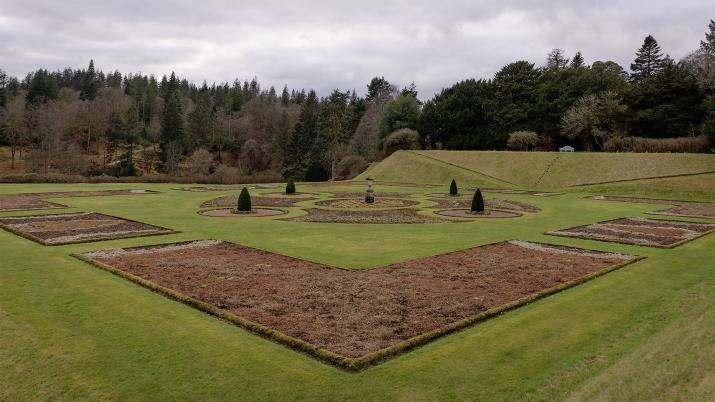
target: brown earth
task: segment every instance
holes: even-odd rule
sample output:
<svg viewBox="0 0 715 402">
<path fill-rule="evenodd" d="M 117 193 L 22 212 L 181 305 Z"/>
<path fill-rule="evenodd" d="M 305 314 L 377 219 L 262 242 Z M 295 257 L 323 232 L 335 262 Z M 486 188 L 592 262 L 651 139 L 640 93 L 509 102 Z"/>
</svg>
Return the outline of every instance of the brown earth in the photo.
<svg viewBox="0 0 715 402">
<path fill-rule="evenodd" d="M 424 216 L 417 213 L 418 210 L 409 208 L 385 210 L 329 210 L 313 208 L 305 210 L 309 213 L 303 216 L 284 219 L 291 221 L 329 223 L 375 224 L 416 224 L 439 223 L 449 223 L 456 222 L 455 220 L 441 219 L 437 217 Z"/>
<path fill-rule="evenodd" d="M 63 244 L 101 239 L 134 237 L 142 235 L 171 233 L 173 230 L 96 213 L 83 213 L 79 213 L 15 217 L 0 217 L 0 226 L 9 229 L 18 233 L 47 244 Z"/>
<path fill-rule="evenodd" d="M 260 208 L 252 209 L 252 213 L 248 214 L 244 213 L 235 213 L 230 209 L 214 209 L 201 212 L 201 215 L 216 217 L 236 218 L 253 217 L 273 216 L 278 215 L 285 214 L 286 212 L 281 210 Z"/>
<path fill-rule="evenodd" d="M 444 210 L 435 212 L 441 215 L 453 217 L 478 219 L 481 218 L 508 218 L 517 217 L 521 216 L 521 214 L 514 212 L 494 210 L 487 210 L 483 213 L 479 214 L 472 213 L 469 209 L 452 209 L 448 210 Z"/>
<path fill-rule="evenodd" d="M 700 218 L 715 218 L 715 203 L 685 201 L 661 199 L 638 198 L 634 197 L 608 196 L 593 196 L 588 198 L 597 200 L 616 201 L 650 204 L 672 204 L 676 206 L 667 209 L 650 212 L 650 214 L 667 215 Z"/>
<path fill-rule="evenodd" d="M 42 199 L 49 198 L 80 197 L 121 195 L 140 194 L 155 193 L 148 190 L 126 189 L 128 190 L 111 190 L 89 191 L 61 192 L 25 193 L 19 194 L 8 194 L 0 195 L 0 211 L 8 211 L 29 210 L 42 209 L 65 208 L 65 205 L 58 204 L 45 201 Z"/>
<path fill-rule="evenodd" d="M 366 195 L 366 191 L 361 192 L 330 192 L 336 198 L 362 198 L 364 199 Z M 374 196 L 377 198 L 383 197 L 390 198 L 402 198 L 407 197 L 411 195 L 410 193 L 400 192 L 374 192 Z"/>
<path fill-rule="evenodd" d="M 315 205 L 336 208 L 390 208 L 412 206 L 419 204 L 419 201 L 400 199 L 396 199 L 376 197 L 373 203 L 366 203 L 364 198 L 334 199 L 316 202 Z"/>
<path fill-rule="evenodd" d="M 224 242 L 201 241 L 193 243 L 130 249 L 118 249 L 86 254 L 90 258 L 171 289 L 344 356 L 359 357 L 490 309 L 629 260 L 630 256 L 516 241 L 498 243 L 392 265 L 369 271 L 349 271 Z"/>
<path fill-rule="evenodd" d="M 299 202 L 309 200 L 315 197 L 308 198 L 302 197 L 303 198 L 279 197 L 273 196 L 269 197 L 251 196 L 251 204 L 254 206 L 279 207 L 287 207 Z M 202 208 L 219 207 L 236 207 L 238 199 L 238 195 L 230 195 L 228 196 L 219 197 L 205 202 L 201 205 Z"/>
<path fill-rule="evenodd" d="M 496 209 L 504 209 L 525 212 L 537 212 L 541 210 L 537 207 L 527 203 L 517 201 L 500 199 L 484 199 L 486 209 L 487 208 Z M 472 199 L 458 198 L 438 198 L 429 200 L 436 203 L 438 208 L 471 208 Z"/>
<path fill-rule="evenodd" d="M 694 223 L 681 221 L 661 220 L 628 217 L 549 232 L 549 234 L 598 240 L 612 241 L 621 243 L 661 247 L 668 247 L 673 246 L 680 242 L 697 237 L 715 229 L 715 224 Z"/>
</svg>

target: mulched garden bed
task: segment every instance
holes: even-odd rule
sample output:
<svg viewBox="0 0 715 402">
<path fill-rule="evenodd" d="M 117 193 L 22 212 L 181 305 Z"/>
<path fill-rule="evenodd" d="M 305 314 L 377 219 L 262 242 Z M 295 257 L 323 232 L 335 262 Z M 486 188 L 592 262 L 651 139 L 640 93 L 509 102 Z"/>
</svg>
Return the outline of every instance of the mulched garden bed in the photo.
<svg viewBox="0 0 715 402">
<path fill-rule="evenodd" d="M 417 224 L 448 223 L 461 222 L 459 221 L 426 216 L 418 214 L 416 209 L 409 208 L 385 210 L 329 210 L 313 208 L 306 210 L 308 215 L 284 219 L 290 221 L 325 223 L 371 224 Z"/>
<path fill-rule="evenodd" d="M 155 191 L 139 189 L 128 189 L 124 190 L 110 190 L 88 191 L 59 192 L 26 193 L 18 194 L 8 194 L 0 195 L 0 212 L 5 211 L 15 211 L 45 209 L 62 208 L 67 208 L 66 205 L 48 202 L 42 199 L 47 198 L 82 197 L 144 194 L 149 194 L 156 193 Z"/>
<path fill-rule="evenodd" d="M 513 210 L 523 212 L 536 212 L 540 211 L 540 208 L 530 204 L 518 201 L 499 199 L 485 199 L 485 208 Z M 438 208 L 471 208 L 472 200 L 463 198 L 438 198 L 429 200 L 436 203 Z"/>
<path fill-rule="evenodd" d="M 520 213 L 508 211 L 492 210 L 485 210 L 484 213 L 478 214 L 473 213 L 468 209 L 450 209 L 448 210 L 436 211 L 437 214 L 451 217 L 466 218 L 476 219 L 485 218 L 510 218 L 522 216 Z"/>
<path fill-rule="evenodd" d="M 617 196 L 592 196 L 587 198 L 596 200 L 617 201 L 650 204 L 672 204 L 676 206 L 667 209 L 650 212 L 648 214 L 668 215 L 699 218 L 715 218 L 715 203 L 685 201 L 661 199 L 655 199 Z"/>
<path fill-rule="evenodd" d="M 276 197 L 280 198 L 303 199 L 309 199 L 316 198 L 316 194 L 312 193 L 299 193 L 299 192 L 291 194 L 287 194 L 284 192 L 273 192 L 269 193 L 262 193 L 261 196 L 264 197 Z"/>
<path fill-rule="evenodd" d="M 79 257 L 155 290 L 294 348 L 343 367 L 362 368 L 356 363 L 371 364 L 477 322 L 491 316 L 581 282 L 636 260 L 634 256 L 520 241 L 507 241 L 391 265 L 368 271 L 345 270 L 221 241 L 205 240 L 127 249 L 116 249 L 87 253 Z M 341 361 L 341 357 L 366 359 L 361 362 L 355 360 Z"/>
<path fill-rule="evenodd" d="M 366 195 L 366 191 L 361 192 L 329 192 L 336 198 L 362 198 L 364 199 Z M 390 198 L 402 198 L 411 196 L 413 194 L 402 192 L 374 192 L 375 198 L 379 198 L 383 197 Z"/>
<path fill-rule="evenodd" d="M 366 203 L 364 198 L 333 199 L 316 202 L 315 205 L 336 208 L 348 208 L 352 209 L 357 208 L 392 208 L 412 206 L 419 204 L 418 201 L 402 199 L 376 197 L 373 203 Z"/>
<path fill-rule="evenodd" d="M 88 212 L 48 215 L 39 215 L 19 217 L 0 217 L 0 227 L 16 234 L 45 245 L 56 245 L 85 242 L 99 240 L 123 238 L 173 233 L 173 230 L 103 214 Z"/>
<path fill-rule="evenodd" d="M 295 198 L 287 196 L 283 197 L 269 196 L 271 197 L 251 196 L 251 204 L 255 206 L 278 207 L 287 207 L 299 202 L 315 198 L 313 197 L 299 197 Z M 231 195 L 220 197 L 204 202 L 201 206 L 202 208 L 223 207 L 234 207 L 237 205 L 238 197 L 237 195 Z"/>
<path fill-rule="evenodd" d="M 709 224 L 667 220 L 659 220 L 635 217 L 628 217 L 601 222 L 548 232 L 548 234 L 555 235 L 616 242 L 620 243 L 669 248 L 704 235 L 715 230 L 715 224 Z"/>
<path fill-rule="evenodd" d="M 236 218 L 259 217 L 281 215 L 288 212 L 280 210 L 275 209 L 259 208 L 254 208 L 250 214 L 242 213 L 233 213 L 231 209 L 214 209 L 200 212 L 201 215 L 213 217 Z"/>
</svg>

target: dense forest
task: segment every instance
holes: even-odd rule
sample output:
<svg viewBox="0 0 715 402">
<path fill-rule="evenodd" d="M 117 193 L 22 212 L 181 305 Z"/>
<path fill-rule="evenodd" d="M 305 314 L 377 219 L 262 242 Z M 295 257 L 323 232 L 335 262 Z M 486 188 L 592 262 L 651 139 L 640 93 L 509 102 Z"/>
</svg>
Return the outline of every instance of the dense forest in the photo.
<svg viewBox="0 0 715 402">
<path fill-rule="evenodd" d="M 589 151 L 709 152 L 715 141 L 715 22 L 711 21 L 704 38 L 689 55 L 678 61 L 666 55 L 652 36 L 645 37 L 628 70 L 612 61 L 595 61 L 588 65 L 580 51 L 569 57 L 559 48 L 548 53 L 542 66 L 520 60 L 504 66 L 490 79 L 467 79 L 442 90 L 431 99 L 420 101 L 415 83 L 400 89 L 381 76 L 368 82 L 365 94 L 337 89 L 320 98 L 313 89 L 263 88 L 257 79 L 198 85 L 173 74 L 161 77 L 97 70 L 91 60 L 86 69 L 36 70 L 21 78 L 8 76 L 0 69 L 0 145 L 7 147 L 12 170 L 22 160 L 24 172 L 46 174 L 131 176 L 161 173 L 166 175 L 279 177 L 314 180 L 351 178 L 369 164 L 399 149 L 554 150 L 566 144 Z"/>
</svg>

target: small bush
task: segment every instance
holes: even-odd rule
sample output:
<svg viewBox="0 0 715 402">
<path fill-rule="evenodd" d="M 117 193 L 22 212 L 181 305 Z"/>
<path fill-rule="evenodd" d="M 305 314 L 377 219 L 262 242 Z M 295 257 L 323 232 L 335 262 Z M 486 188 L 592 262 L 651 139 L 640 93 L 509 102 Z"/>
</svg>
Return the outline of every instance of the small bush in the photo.
<svg viewBox="0 0 715 402">
<path fill-rule="evenodd" d="M 628 137 L 612 137 L 606 140 L 603 149 L 606 152 L 640 152 L 663 153 L 708 153 L 710 150 L 710 145 L 708 139 L 704 136 L 696 137 L 660 138 Z"/>
<path fill-rule="evenodd" d="M 241 191 L 238 200 L 237 207 L 237 211 L 242 212 L 250 212 L 252 208 L 251 202 L 251 198 L 247 188 L 245 186 Z"/>
<path fill-rule="evenodd" d="M 534 149 L 539 143 L 539 135 L 532 131 L 517 131 L 509 134 L 507 142 L 508 149 L 523 151 L 528 151 Z"/>
<path fill-rule="evenodd" d="M 347 180 L 351 179 L 355 177 L 361 173 L 368 167 L 368 163 L 362 156 L 358 155 L 348 155 L 341 159 L 337 166 L 337 170 L 335 180 Z"/>
<path fill-rule="evenodd" d="M 458 192 L 458 188 L 455 180 L 453 178 L 450 185 L 449 194 L 455 196 L 459 194 Z"/>
<path fill-rule="evenodd" d="M 305 181 L 309 182 L 313 182 L 328 181 L 330 173 L 325 168 L 323 165 L 317 162 L 315 162 L 310 165 L 306 171 L 305 176 Z"/>
<path fill-rule="evenodd" d="M 294 182 L 292 179 L 289 179 L 287 184 L 286 186 L 285 193 L 288 194 L 295 194 L 296 192 L 296 190 Z"/>
<path fill-rule="evenodd" d="M 471 211 L 477 213 L 483 213 L 484 211 L 484 202 L 482 194 L 480 190 L 481 189 L 477 189 L 474 194 L 471 206 Z"/>
<path fill-rule="evenodd" d="M 386 157 L 398 150 L 407 150 L 420 149 L 420 137 L 418 132 L 412 129 L 404 128 L 395 131 L 388 135 L 384 142 L 384 156 Z"/>
</svg>

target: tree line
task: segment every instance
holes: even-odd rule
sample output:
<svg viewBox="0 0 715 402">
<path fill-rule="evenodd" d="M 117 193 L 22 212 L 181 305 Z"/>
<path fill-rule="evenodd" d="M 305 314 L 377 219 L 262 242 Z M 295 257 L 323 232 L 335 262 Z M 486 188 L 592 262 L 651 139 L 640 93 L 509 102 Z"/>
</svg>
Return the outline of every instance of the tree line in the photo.
<svg viewBox="0 0 715 402">
<path fill-rule="evenodd" d="M 19 79 L 0 72 L 0 131 L 3 145 L 8 148 L 11 170 L 22 159 L 26 172 L 126 176 L 155 172 L 177 175 L 243 174 L 252 175 L 271 173 L 298 180 L 319 180 L 350 177 L 366 166 L 398 149 L 482 149 L 553 150 L 568 143 L 580 150 L 619 150 L 620 143 L 632 150 L 658 143 L 657 149 L 669 149 L 657 139 L 697 137 L 707 151 L 715 141 L 715 22 L 711 21 L 699 48 L 678 62 L 664 54 L 653 35 L 647 35 L 627 71 L 614 61 L 595 61 L 588 65 L 580 51 L 569 58 L 561 48 L 550 51 L 542 65 L 520 60 L 503 66 L 491 79 L 467 79 L 444 89 L 426 102 L 420 101 L 415 83 L 401 89 L 382 77 L 373 77 L 364 94 L 336 89 L 322 98 L 314 90 L 262 88 L 258 79 L 197 85 L 173 74 L 162 76 L 97 71 L 92 60 L 86 69 L 36 70 Z M 676 142 L 679 150 L 687 150 L 686 139 Z M 651 139 L 647 141 L 623 141 L 624 137 Z"/>
</svg>

